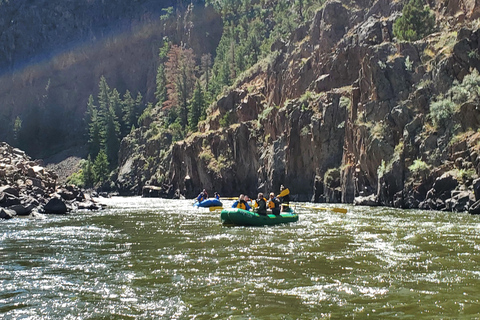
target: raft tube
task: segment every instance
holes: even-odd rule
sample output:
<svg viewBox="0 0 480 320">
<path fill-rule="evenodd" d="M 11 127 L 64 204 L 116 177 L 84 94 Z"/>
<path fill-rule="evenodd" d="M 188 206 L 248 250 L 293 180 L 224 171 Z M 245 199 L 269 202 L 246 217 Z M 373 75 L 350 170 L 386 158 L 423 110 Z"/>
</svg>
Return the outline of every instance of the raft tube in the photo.
<svg viewBox="0 0 480 320">
<path fill-rule="evenodd" d="M 195 203 L 194 206 L 201 207 L 221 207 L 223 206 L 220 200 L 219 200 L 215 198 L 211 199 L 208 199 L 204 200 L 201 202 L 200 203 L 198 202 Z"/>
<path fill-rule="evenodd" d="M 258 213 L 237 208 L 229 208 L 221 211 L 221 219 L 224 224 L 229 224 L 245 226 L 255 226 L 274 225 L 278 224 L 294 222 L 298 221 L 298 214 L 293 211 L 290 207 L 288 212 L 282 212 L 280 215 L 268 214 L 266 216 L 257 214 Z"/>
</svg>

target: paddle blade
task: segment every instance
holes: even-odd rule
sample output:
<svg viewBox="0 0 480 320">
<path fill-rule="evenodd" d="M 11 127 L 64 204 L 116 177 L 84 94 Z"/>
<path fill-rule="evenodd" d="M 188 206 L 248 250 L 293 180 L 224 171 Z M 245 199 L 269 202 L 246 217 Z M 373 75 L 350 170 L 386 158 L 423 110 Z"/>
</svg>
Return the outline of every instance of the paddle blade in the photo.
<svg viewBox="0 0 480 320">
<path fill-rule="evenodd" d="M 209 211 L 211 212 L 215 211 L 219 211 L 223 210 L 223 207 L 216 206 L 214 207 L 209 207 Z"/>
<path fill-rule="evenodd" d="M 347 209 L 343 208 L 339 208 L 335 207 L 331 208 L 322 207 L 306 206 L 302 206 L 302 208 L 304 208 L 312 210 L 317 210 L 330 211 L 334 211 L 334 212 L 346 214 L 347 213 Z"/>
<path fill-rule="evenodd" d="M 277 197 L 283 197 L 289 194 L 290 193 L 288 188 L 284 189 Z"/>
</svg>

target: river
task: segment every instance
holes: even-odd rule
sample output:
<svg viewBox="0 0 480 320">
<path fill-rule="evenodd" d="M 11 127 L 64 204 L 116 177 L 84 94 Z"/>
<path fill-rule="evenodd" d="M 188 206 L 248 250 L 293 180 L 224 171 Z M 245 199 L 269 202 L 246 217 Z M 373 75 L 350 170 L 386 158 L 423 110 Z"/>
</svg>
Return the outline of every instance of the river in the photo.
<svg viewBox="0 0 480 320">
<path fill-rule="evenodd" d="M 217 214 L 193 208 L 192 201 L 117 197 L 103 200 L 110 208 L 97 212 L 78 212 L 64 216 L 51 216 L 35 220 L 18 218 L 0 222 L 0 319 L 335 319 L 341 318 L 354 319 L 469 319 L 480 316 L 480 216 L 456 213 L 345 206 L 347 214 L 301 208 L 304 203 L 296 203 L 300 218 L 297 223 L 267 227 L 227 227 L 222 225 Z"/>
</svg>

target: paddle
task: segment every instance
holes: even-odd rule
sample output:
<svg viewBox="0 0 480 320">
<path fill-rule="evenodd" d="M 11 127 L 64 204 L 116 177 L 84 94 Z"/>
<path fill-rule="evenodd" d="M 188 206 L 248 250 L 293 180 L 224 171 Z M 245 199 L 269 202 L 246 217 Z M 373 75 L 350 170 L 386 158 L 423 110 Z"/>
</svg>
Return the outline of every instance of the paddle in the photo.
<svg viewBox="0 0 480 320">
<path fill-rule="evenodd" d="M 334 212 L 346 214 L 347 213 L 347 209 L 343 208 L 339 208 L 335 207 L 331 208 L 322 207 L 304 206 L 300 206 L 303 208 L 315 210 L 332 211 Z"/>
<path fill-rule="evenodd" d="M 278 197 L 283 197 L 289 194 L 290 192 L 288 188 L 284 189 L 283 191 L 281 191 L 279 195 L 276 196 Z"/>
<path fill-rule="evenodd" d="M 301 206 L 299 207 L 313 210 L 332 211 L 334 212 L 346 214 L 348 210 L 344 208 L 333 207 L 331 208 L 324 207 L 306 206 Z M 291 206 L 288 204 L 281 204 L 284 206 Z"/>
<path fill-rule="evenodd" d="M 223 207 L 219 206 L 215 206 L 213 207 L 209 207 L 209 210 L 210 212 L 215 211 L 219 211 L 223 210 Z"/>
</svg>

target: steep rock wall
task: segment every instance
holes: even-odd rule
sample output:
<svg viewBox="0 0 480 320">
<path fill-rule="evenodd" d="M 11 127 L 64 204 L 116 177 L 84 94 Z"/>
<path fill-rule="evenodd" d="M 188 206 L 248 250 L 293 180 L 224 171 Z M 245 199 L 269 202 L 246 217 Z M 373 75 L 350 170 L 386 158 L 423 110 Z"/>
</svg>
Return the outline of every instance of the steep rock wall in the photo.
<svg viewBox="0 0 480 320">
<path fill-rule="evenodd" d="M 454 84 L 479 67 L 479 58 L 473 53 L 479 48 L 478 31 L 474 27 L 461 29 L 456 26 L 459 20 L 452 5 L 445 9 L 442 1 L 432 1 L 430 5 L 437 8 L 437 20 L 451 25 L 446 32 L 433 34 L 423 40 L 412 43 L 393 42 L 393 21 L 400 15 L 404 1 L 371 0 L 349 2 L 329 1 L 316 15 L 310 26 L 302 26 L 292 34 L 290 41 L 273 43 L 269 63 L 256 65 L 238 87 L 230 90 L 210 108 L 207 120 L 199 126 L 202 132 L 174 145 L 171 155 L 170 182 L 190 197 L 205 187 L 228 195 L 236 195 L 241 192 L 247 193 L 277 191 L 280 184 L 288 186 L 297 200 L 361 202 L 360 197 L 369 197 L 365 203 L 411 208 L 416 207 L 447 210 L 465 210 L 472 202 L 473 178 L 480 172 L 477 142 L 480 113 L 476 110 L 477 100 L 462 104 L 446 126 L 434 127 L 430 116 L 432 102 L 442 98 Z M 410 168 L 418 160 L 428 164 L 430 169 L 424 171 Z M 227 115 L 234 125 L 222 129 L 219 120 Z M 476 3 L 468 2 L 470 6 L 465 14 L 465 19 L 472 18 Z M 473 176 L 464 174 L 473 171 Z"/>
</svg>

